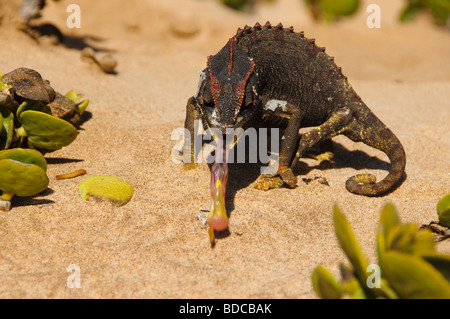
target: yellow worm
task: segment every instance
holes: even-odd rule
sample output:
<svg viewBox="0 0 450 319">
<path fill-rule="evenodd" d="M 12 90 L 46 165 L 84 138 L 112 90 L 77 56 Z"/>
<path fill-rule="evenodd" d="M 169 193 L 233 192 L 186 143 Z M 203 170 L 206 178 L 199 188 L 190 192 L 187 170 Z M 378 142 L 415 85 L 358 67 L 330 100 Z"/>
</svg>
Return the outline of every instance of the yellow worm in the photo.
<svg viewBox="0 0 450 319">
<path fill-rule="evenodd" d="M 61 175 L 57 175 L 56 178 L 56 180 L 66 179 L 70 179 L 74 178 L 78 176 L 85 175 L 87 173 L 84 169 L 80 169 L 71 173 Z"/>
</svg>

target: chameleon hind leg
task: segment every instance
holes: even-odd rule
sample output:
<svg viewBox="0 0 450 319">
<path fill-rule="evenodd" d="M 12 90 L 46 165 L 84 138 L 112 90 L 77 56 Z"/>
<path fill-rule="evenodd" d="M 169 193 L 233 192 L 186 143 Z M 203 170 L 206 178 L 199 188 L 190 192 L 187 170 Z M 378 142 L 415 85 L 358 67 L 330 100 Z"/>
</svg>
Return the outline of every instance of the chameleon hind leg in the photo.
<svg viewBox="0 0 450 319">
<path fill-rule="evenodd" d="M 331 115 L 329 119 L 324 123 L 301 135 L 294 158 L 291 162 L 289 169 L 285 169 L 283 170 L 275 176 L 263 176 L 255 186 L 257 189 L 266 190 L 273 188 L 280 187 L 286 184 L 290 187 L 295 187 L 295 185 L 286 182 L 288 180 L 297 182 L 296 176 L 292 172 L 292 168 L 296 165 L 298 161 L 305 152 L 307 150 L 320 142 L 328 140 L 344 131 L 345 126 L 349 123 L 352 117 L 351 114 L 350 109 L 343 107 Z M 281 160 L 284 159 L 280 156 L 280 165 L 282 169 Z M 283 149 L 282 148 L 279 154 L 283 154 Z"/>
<path fill-rule="evenodd" d="M 294 159 L 292 163 L 292 167 L 295 166 L 306 150 L 312 147 L 319 142 L 331 140 L 331 138 L 342 133 L 345 127 L 350 121 L 352 117 L 351 113 L 349 109 L 345 107 L 343 107 L 331 115 L 327 121 L 322 124 L 303 134 L 300 139 L 297 152 Z"/>
</svg>

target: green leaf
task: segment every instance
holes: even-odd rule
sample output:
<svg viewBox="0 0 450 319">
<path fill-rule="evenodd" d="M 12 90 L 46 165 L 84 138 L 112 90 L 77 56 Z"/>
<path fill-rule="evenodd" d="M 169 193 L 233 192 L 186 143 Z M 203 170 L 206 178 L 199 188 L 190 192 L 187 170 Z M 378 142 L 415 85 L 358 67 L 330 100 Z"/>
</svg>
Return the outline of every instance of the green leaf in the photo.
<svg viewBox="0 0 450 319">
<path fill-rule="evenodd" d="M 397 294 L 392 288 L 389 284 L 387 280 L 385 278 L 381 278 L 381 284 L 380 291 L 384 298 L 393 299 L 397 299 L 399 298 Z"/>
<path fill-rule="evenodd" d="M 1 80 L 3 76 L 3 75 L 0 71 L 0 90 L 5 90 L 3 89 L 11 88 L 11 86 L 1 81 Z"/>
<path fill-rule="evenodd" d="M 320 0 L 320 6 L 324 13 L 332 17 L 347 16 L 354 14 L 358 8 L 359 4 L 359 0 Z"/>
<path fill-rule="evenodd" d="M 67 98 L 71 100 L 71 101 L 75 103 L 84 95 L 79 95 L 74 91 L 72 90 L 68 92 L 65 96 Z"/>
<path fill-rule="evenodd" d="M 43 168 L 45 160 L 39 152 L 32 150 L 19 150 L 8 150 L 0 152 L 0 189 L 3 193 L 1 197 L 5 200 L 9 200 L 15 195 L 23 197 L 32 196 L 41 192 L 47 188 L 49 181 Z M 33 164 L 38 163 L 39 165 Z"/>
<path fill-rule="evenodd" d="M 236 10 L 243 10 L 246 5 L 248 4 L 249 0 L 221 0 L 223 4 L 224 4 L 229 7 Z"/>
<path fill-rule="evenodd" d="M 437 213 L 439 217 L 439 222 L 443 225 L 447 227 L 450 227 L 450 194 L 446 194 L 438 203 L 437 206 Z"/>
<path fill-rule="evenodd" d="M 76 107 L 79 113 L 82 114 L 84 113 L 86 109 L 89 104 L 90 101 L 88 100 L 86 100 L 76 105 Z"/>
<path fill-rule="evenodd" d="M 385 250 L 390 248 L 387 245 L 388 236 L 394 227 L 400 224 L 400 220 L 397 211 L 394 206 L 390 202 L 384 206 L 381 212 L 378 228 L 377 235 L 376 234 L 377 240 L 377 247 L 379 258 L 380 263 L 382 258 L 382 257 Z"/>
<path fill-rule="evenodd" d="M 73 102 L 75 103 L 79 100 L 85 95 L 82 94 L 78 95 L 75 91 L 71 90 L 64 96 L 69 99 Z M 76 104 L 76 107 L 79 113 L 82 114 L 84 113 L 89 103 L 89 100 L 86 100 Z"/>
<path fill-rule="evenodd" d="M 392 228 L 387 237 L 386 244 L 386 250 L 394 250 L 407 253 L 414 254 L 419 256 L 425 254 L 431 254 L 435 252 L 434 242 L 434 238 L 432 234 L 429 230 L 425 229 L 421 229 L 419 230 L 415 224 L 405 224 L 401 225 L 396 225 Z"/>
<path fill-rule="evenodd" d="M 449 208 L 450 208 L 450 193 L 440 199 L 437 205 L 436 210 L 437 208 L 437 213 L 438 215 L 443 211 Z"/>
<path fill-rule="evenodd" d="M 360 282 L 354 277 L 346 281 L 341 284 L 342 291 L 345 293 L 346 297 L 353 299 L 365 299 L 367 298 L 363 288 L 362 289 Z"/>
<path fill-rule="evenodd" d="M 445 226 L 450 228 L 450 208 L 447 209 L 443 211 L 439 214 L 439 220 L 440 224 L 444 225 Z"/>
<path fill-rule="evenodd" d="M 379 232 L 383 233 L 387 238 L 387 235 L 391 230 L 394 226 L 400 224 L 400 220 L 396 209 L 391 203 L 387 203 L 384 207 L 381 212 L 379 224 Z"/>
<path fill-rule="evenodd" d="M 445 255 L 439 254 L 435 253 L 437 254 L 426 255 L 422 256 L 423 259 L 429 263 L 436 269 L 450 282 L 450 257 L 449 255 Z"/>
<path fill-rule="evenodd" d="M 367 272 L 367 268 L 369 264 L 358 243 L 351 227 L 344 215 L 342 214 L 337 206 L 334 206 L 334 226 L 337 238 L 340 245 L 343 250 L 354 268 L 358 279 L 363 287 L 366 285 L 366 281 L 368 276 Z"/>
<path fill-rule="evenodd" d="M 447 0 L 427 0 L 427 4 L 437 24 L 446 24 L 450 18 L 450 2 Z"/>
<path fill-rule="evenodd" d="M 27 100 L 22 103 L 19 107 L 16 112 L 16 116 L 19 120 L 19 122 L 21 118 L 21 114 L 26 111 L 30 111 L 30 110 L 42 112 L 51 115 L 51 111 L 49 107 L 44 103 L 39 101 L 35 101 Z"/>
<path fill-rule="evenodd" d="M 418 3 L 414 4 L 411 4 L 402 11 L 400 15 L 400 21 L 403 22 L 407 22 L 413 20 L 416 16 L 424 7 L 422 4 Z"/>
<path fill-rule="evenodd" d="M 384 258 L 385 261 L 382 268 L 382 276 L 388 281 L 390 285 L 398 294 L 401 298 L 410 299 L 423 299 L 450 298 L 450 284 L 441 273 L 434 268 L 431 264 L 416 256 L 394 251 L 386 251 Z"/>
<path fill-rule="evenodd" d="M 11 159 L 18 162 L 25 164 L 33 164 L 38 166 L 42 168 L 46 173 L 47 169 L 47 163 L 43 155 L 39 152 L 35 150 L 29 149 L 24 149 L 18 148 L 16 149 L 12 149 L 8 150 L 0 151 L 0 159 Z"/>
<path fill-rule="evenodd" d="M 0 139 L 2 136 L 3 135 L 7 135 L 3 133 L 6 133 L 3 126 L 0 126 Z M 0 124 L 3 124 L 3 116 L 1 111 L 0 114 Z M 7 147 L 1 147 L 1 144 L 0 145 L 1 148 L 0 149 L 4 149 Z M 0 140 L 0 142 L 1 142 L 1 138 Z M 0 107 L 1 109 L 1 105 Z M 5 139 L 6 141 L 6 138 Z M 6 142 L 5 143 L 6 145 Z"/>
<path fill-rule="evenodd" d="M 383 262 L 383 258 L 386 251 L 386 240 L 384 235 L 382 232 L 378 231 L 376 234 L 377 251 L 378 255 L 378 263 L 381 265 Z"/>
<path fill-rule="evenodd" d="M 57 150 L 72 143 L 77 137 L 78 133 L 75 127 L 68 122 L 48 114 L 36 111 L 25 111 L 20 114 L 20 122 L 22 123 L 22 127 L 28 137 L 28 144 L 33 147 L 41 148 L 49 150 Z"/>
<path fill-rule="evenodd" d="M 416 234 L 413 239 L 413 241 L 410 246 L 411 248 L 411 252 L 416 255 L 421 256 L 429 254 L 432 254 L 436 252 L 434 241 L 434 237 L 432 233 L 429 229 L 418 229 L 417 233 Z"/>
<path fill-rule="evenodd" d="M 5 149 L 9 147 L 12 141 L 13 136 L 14 132 L 14 114 L 8 109 L 4 107 L 0 106 L 0 134 L 3 138 L 0 141 L 0 149 Z"/>
<path fill-rule="evenodd" d="M 113 176 L 93 176 L 85 179 L 79 184 L 78 188 L 81 194 L 81 196 L 84 200 L 88 200 L 92 198 L 99 200 L 107 200 L 119 206 L 122 206 L 128 203 L 131 199 L 133 195 L 134 191 L 133 187 L 128 183 L 117 177 Z"/>
<path fill-rule="evenodd" d="M 405 240 L 410 240 L 413 235 L 417 230 L 416 225 L 412 224 L 402 224 L 404 225 L 399 224 L 392 227 L 386 238 L 386 250 L 401 250 L 403 245 L 405 245 Z"/>
<path fill-rule="evenodd" d="M 342 292 L 339 284 L 334 277 L 328 270 L 321 266 L 318 266 L 314 271 L 312 275 L 312 281 L 314 290 L 320 298 L 325 299 L 338 299 L 342 297 Z"/>
</svg>

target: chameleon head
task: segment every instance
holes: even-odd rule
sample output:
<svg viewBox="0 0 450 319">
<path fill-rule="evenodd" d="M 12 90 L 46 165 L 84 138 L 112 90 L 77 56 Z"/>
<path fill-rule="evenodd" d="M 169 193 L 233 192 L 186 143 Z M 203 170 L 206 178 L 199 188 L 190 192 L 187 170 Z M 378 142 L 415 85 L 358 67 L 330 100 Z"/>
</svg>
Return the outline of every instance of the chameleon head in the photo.
<svg viewBox="0 0 450 319">
<path fill-rule="evenodd" d="M 232 38 L 223 49 L 213 56 L 208 56 L 207 67 L 201 74 L 198 92 L 195 96 L 203 118 L 205 120 L 208 127 L 220 130 L 224 134 L 229 133 L 228 129 L 233 129 L 242 128 L 255 113 L 258 101 L 258 97 L 255 89 L 257 80 L 257 76 L 254 71 L 255 67 L 254 61 L 247 56 L 237 45 L 235 38 Z"/>
</svg>

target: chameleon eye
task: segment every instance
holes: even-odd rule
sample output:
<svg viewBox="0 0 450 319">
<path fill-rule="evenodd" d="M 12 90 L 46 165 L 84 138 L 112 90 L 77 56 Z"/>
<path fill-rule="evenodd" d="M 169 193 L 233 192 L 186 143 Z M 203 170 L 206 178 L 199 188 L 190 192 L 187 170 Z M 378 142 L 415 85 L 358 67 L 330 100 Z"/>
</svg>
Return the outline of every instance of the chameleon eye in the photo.
<svg viewBox="0 0 450 319">
<path fill-rule="evenodd" d="M 249 86 L 251 85 L 247 85 L 244 97 L 243 105 L 241 106 L 246 107 L 247 107 L 253 104 L 254 100 L 253 92 L 251 87 Z"/>
<path fill-rule="evenodd" d="M 211 92 L 207 90 L 205 90 L 202 95 L 203 104 L 208 107 L 214 107 L 214 104 Z"/>
</svg>

